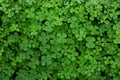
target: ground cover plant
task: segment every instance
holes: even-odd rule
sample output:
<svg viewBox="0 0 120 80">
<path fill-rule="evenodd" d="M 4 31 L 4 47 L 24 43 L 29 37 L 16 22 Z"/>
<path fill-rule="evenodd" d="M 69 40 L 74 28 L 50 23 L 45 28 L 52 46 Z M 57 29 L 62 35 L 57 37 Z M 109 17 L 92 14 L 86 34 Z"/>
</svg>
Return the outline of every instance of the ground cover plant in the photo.
<svg viewBox="0 0 120 80">
<path fill-rule="evenodd" d="M 120 0 L 0 0 L 0 80 L 120 80 Z"/>
</svg>

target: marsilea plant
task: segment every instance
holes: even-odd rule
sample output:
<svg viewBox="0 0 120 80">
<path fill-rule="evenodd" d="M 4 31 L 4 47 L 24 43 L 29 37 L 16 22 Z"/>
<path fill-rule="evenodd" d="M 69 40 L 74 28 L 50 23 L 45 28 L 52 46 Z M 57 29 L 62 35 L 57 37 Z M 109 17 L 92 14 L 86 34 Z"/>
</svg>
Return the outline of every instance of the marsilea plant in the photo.
<svg viewBox="0 0 120 80">
<path fill-rule="evenodd" d="M 0 0 L 0 80 L 120 80 L 120 0 Z"/>
</svg>

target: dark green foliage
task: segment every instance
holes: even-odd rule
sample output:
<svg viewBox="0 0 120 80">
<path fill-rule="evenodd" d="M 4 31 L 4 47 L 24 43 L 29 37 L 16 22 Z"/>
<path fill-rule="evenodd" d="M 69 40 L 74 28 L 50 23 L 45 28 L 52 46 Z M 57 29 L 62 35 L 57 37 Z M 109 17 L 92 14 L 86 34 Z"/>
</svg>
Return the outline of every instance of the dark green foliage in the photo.
<svg viewBox="0 0 120 80">
<path fill-rule="evenodd" d="M 0 0 L 0 80 L 120 80 L 120 22 L 120 0 Z"/>
</svg>

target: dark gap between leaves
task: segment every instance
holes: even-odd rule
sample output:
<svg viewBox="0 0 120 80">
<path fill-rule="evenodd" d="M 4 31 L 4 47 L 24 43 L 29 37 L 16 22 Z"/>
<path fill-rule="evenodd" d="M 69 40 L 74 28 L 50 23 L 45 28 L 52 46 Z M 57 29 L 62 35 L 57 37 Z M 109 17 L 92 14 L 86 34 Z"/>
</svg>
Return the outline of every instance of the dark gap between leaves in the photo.
<svg viewBox="0 0 120 80">
<path fill-rule="evenodd" d="M 101 76 L 104 76 L 102 77 L 106 76 L 106 75 L 105 71 L 101 71 Z"/>
<path fill-rule="evenodd" d="M 92 25 L 100 25 L 99 21 L 100 22 L 100 20 L 98 20 L 95 16 L 94 18 L 93 22 L 92 20 Z"/>
<path fill-rule="evenodd" d="M 102 34 L 107 35 L 107 31 L 103 31 L 105 32 Z"/>
<path fill-rule="evenodd" d="M 103 4 L 102 5 L 102 13 L 104 13 L 105 8 Z"/>
<path fill-rule="evenodd" d="M 116 10 L 116 11 L 120 11 L 120 7 L 119 6 Z"/>
<path fill-rule="evenodd" d="M 17 67 L 11 77 L 12 80 L 15 80 L 16 76 L 17 78 L 17 73 L 19 70 L 19 68 Z"/>
<path fill-rule="evenodd" d="M 2 17 L 4 12 L 2 11 L 1 11 L 0 12 L 0 26 L 2 26 L 2 22 L 1 15 Z"/>
<path fill-rule="evenodd" d="M 75 66 L 77 67 L 75 68 L 79 68 L 79 64 Z"/>
<path fill-rule="evenodd" d="M 63 24 L 68 22 L 66 22 L 66 21 L 62 21 Z"/>
<path fill-rule="evenodd" d="M 118 18 L 120 18 L 120 15 L 118 15 Z"/>
<path fill-rule="evenodd" d="M 10 44 L 8 44 L 8 48 L 7 49 L 13 50 Z"/>
<path fill-rule="evenodd" d="M 88 20 L 90 20 L 90 13 L 88 13 L 88 14 L 87 17 L 88 15 Z"/>
<path fill-rule="evenodd" d="M 118 48 L 120 48 L 120 44 L 118 44 Z"/>
<path fill-rule="evenodd" d="M 29 18 L 25 18 L 27 19 L 25 20 L 29 22 L 31 20 Z"/>
<path fill-rule="evenodd" d="M 14 2 L 17 2 L 19 0 L 14 0 Z"/>
<path fill-rule="evenodd" d="M 109 54 L 105 54 L 104 56 L 103 54 L 103 57 L 107 57 L 110 56 L 111 57 L 113 55 Z"/>
<path fill-rule="evenodd" d="M 46 79 L 49 80 L 50 80 L 50 78 Z"/>
<path fill-rule="evenodd" d="M 78 51 L 78 55 L 81 55 L 81 51 L 76 47 L 75 48 L 77 53 Z"/>
<path fill-rule="evenodd" d="M 0 26 L 2 26 L 2 21 L 0 17 Z"/>
<path fill-rule="evenodd" d="M 12 46 L 8 44 L 8 48 L 6 48 L 13 51 L 14 54 L 15 52 L 14 56 L 16 56 L 18 52 L 17 50 L 19 49 L 18 44 L 19 43 L 13 43 Z M 18 49 L 15 49 L 16 48 Z"/>
<path fill-rule="evenodd" d="M 45 24 L 47 20 L 44 20 L 43 19 L 42 24 Z"/>
<path fill-rule="evenodd" d="M 116 10 L 116 11 L 120 11 L 120 7 L 119 6 Z M 120 14 L 119 13 L 118 18 L 120 18 Z"/>
<path fill-rule="evenodd" d="M 42 57 L 42 56 L 40 54 L 39 59 L 40 61 Z"/>
<path fill-rule="evenodd" d="M 75 80 L 79 80 L 79 78 L 75 78 Z"/>
</svg>

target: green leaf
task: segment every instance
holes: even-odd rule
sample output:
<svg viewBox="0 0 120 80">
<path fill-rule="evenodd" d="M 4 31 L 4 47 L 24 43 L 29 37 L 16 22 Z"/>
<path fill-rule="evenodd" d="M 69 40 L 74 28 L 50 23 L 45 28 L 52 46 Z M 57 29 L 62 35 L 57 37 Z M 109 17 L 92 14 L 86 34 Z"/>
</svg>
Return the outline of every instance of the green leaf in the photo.
<svg viewBox="0 0 120 80">
<path fill-rule="evenodd" d="M 28 65 L 30 68 L 35 69 L 36 69 L 36 65 L 34 63 L 30 62 L 29 61 Z"/>
<path fill-rule="evenodd" d="M 50 55 L 46 56 L 42 56 L 41 60 L 42 58 L 41 64 L 42 66 L 49 65 L 52 63 L 52 59 Z"/>
<path fill-rule="evenodd" d="M 60 43 L 65 43 L 66 41 L 66 37 L 68 36 L 64 33 L 57 33 L 56 37 L 57 35 L 57 42 Z"/>
<path fill-rule="evenodd" d="M 86 41 L 91 43 L 94 42 L 95 42 L 95 38 L 93 37 L 86 37 Z"/>
<path fill-rule="evenodd" d="M 12 27 L 11 25 L 10 29 L 12 32 L 15 31 L 20 31 L 17 24 L 12 24 Z"/>
</svg>

